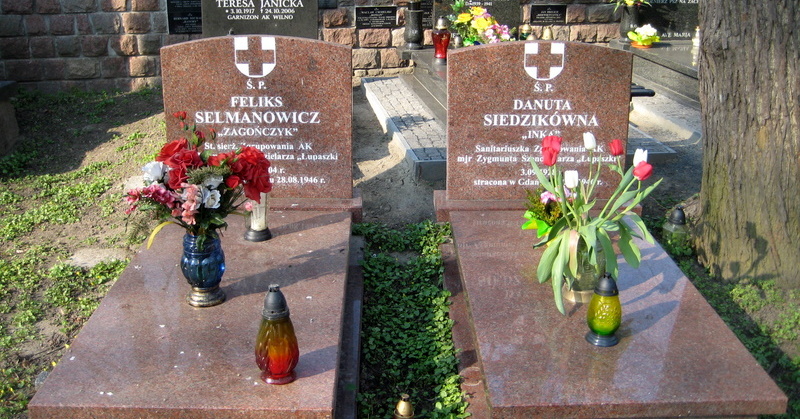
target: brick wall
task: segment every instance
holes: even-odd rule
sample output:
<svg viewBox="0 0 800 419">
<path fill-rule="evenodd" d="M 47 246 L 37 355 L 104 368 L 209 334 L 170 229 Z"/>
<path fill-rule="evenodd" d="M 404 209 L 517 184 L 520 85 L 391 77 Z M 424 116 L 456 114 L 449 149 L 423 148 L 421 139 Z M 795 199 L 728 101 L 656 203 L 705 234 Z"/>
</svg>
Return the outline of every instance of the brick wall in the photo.
<svg viewBox="0 0 800 419">
<path fill-rule="evenodd" d="M 163 46 L 198 38 L 199 35 L 169 35 L 165 0 L 0 0 L 0 80 L 16 80 L 22 88 L 34 88 L 46 91 L 56 91 L 74 88 L 85 90 L 134 90 L 144 86 L 160 84 L 159 49 Z M 320 9 L 320 39 L 353 47 L 353 69 L 356 76 L 392 75 L 411 71 L 409 62 L 402 59 L 396 48 L 404 44 L 403 7 L 399 7 L 400 26 L 392 29 L 356 29 L 354 23 L 355 5 L 403 5 L 406 0 L 339 0 L 339 9 Z M 604 42 L 617 37 L 618 26 L 615 22 L 614 7 L 601 0 L 549 0 L 546 4 L 569 3 L 567 13 L 568 24 L 550 27 L 556 39 L 587 42 Z M 425 32 L 425 45 L 431 45 L 430 31 Z M 534 27 L 534 34 L 541 36 L 543 27 Z M 531 7 L 523 5 L 523 14 L 529 13 Z"/>
</svg>

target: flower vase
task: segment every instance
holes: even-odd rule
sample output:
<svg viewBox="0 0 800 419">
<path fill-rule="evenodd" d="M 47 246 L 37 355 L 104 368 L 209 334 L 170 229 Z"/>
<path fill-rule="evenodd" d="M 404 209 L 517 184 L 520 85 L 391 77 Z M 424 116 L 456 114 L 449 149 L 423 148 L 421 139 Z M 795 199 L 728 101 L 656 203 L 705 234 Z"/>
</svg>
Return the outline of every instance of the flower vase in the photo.
<svg viewBox="0 0 800 419">
<path fill-rule="evenodd" d="M 627 33 L 636 29 L 639 25 L 639 10 L 637 6 L 625 6 L 622 10 L 622 14 L 620 22 L 620 27 L 619 31 L 620 35 L 620 41 L 625 42 L 629 42 L 629 38 L 627 37 Z"/>
<path fill-rule="evenodd" d="M 186 298 L 187 302 L 194 307 L 209 307 L 224 303 L 226 296 L 219 286 L 225 270 L 225 259 L 220 240 L 216 234 L 210 234 L 205 236 L 200 244 L 198 236 L 186 233 L 183 240 L 183 255 L 180 263 L 181 271 L 192 288 L 192 292 Z"/>
<path fill-rule="evenodd" d="M 647 44 L 647 45 L 639 43 L 640 42 L 631 41 L 631 46 L 641 49 L 648 49 L 652 47 L 652 44 Z"/>
<path fill-rule="evenodd" d="M 602 248 L 599 242 L 595 243 L 596 254 L 599 256 L 595 264 L 591 260 L 591 253 L 582 237 L 578 240 L 577 257 L 577 276 L 572 279 L 571 289 L 566 280 L 562 288 L 562 294 L 566 300 L 576 303 L 589 303 L 600 278 L 605 274 L 606 263 Z"/>
</svg>

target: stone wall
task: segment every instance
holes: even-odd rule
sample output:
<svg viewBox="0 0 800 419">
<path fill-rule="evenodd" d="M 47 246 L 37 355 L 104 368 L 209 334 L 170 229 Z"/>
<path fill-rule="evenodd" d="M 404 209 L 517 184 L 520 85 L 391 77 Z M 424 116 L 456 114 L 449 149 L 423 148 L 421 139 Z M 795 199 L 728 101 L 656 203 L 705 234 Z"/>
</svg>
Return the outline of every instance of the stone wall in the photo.
<svg viewBox="0 0 800 419">
<path fill-rule="evenodd" d="M 160 83 L 159 49 L 163 46 L 198 38 L 199 35 L 169 35 L 165 0 L 0 0 L 0 80 L 16 80 L 20 87 L 54 91 L 76 88 L 84 90 L 132 90 Z M 353 47 L 353 69 L 356 76 L 392 75 L 411 71 L 410 63 L 402 58 L 397 48 L 404 44 L 403 15 L 405 0 L 339 0 L 338 9 L 320 9 L 320 39 Z M 568 4 L 567 15 L 568 24 L 550 27 L 556 39 L 587 42 L 605 42 L 617 36 L 618 26 L 615 22 L 614 7 L 603 0 L 532 0 L 534 4 Z M 355 6 L 378 5 L 399 5 L 400 26 L 392 29 L 356 29 L 354 22 Z M 534 27 L 534 33 L 540 37 L 544 28 Z M 425 44 L 430 45 L 430 31 L 426 31 Z M 529 14 L 530 6 L 523 6 L 523 14 Z"/>
</svg>

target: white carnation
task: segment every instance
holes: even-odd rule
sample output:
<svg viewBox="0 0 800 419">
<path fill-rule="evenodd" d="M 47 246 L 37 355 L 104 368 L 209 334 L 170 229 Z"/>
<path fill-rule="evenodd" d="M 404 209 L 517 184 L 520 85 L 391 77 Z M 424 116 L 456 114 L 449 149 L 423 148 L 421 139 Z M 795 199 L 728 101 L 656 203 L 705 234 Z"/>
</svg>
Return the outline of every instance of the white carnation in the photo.
<svg viewBox="0 0 800 419">
<path fill-rule="evenodd" d="M 203 203 L 204 207 L 212 209 L 216 209 L 220 206 L 221 196 L 220 192 L 218 190 L 214 190 L 203 188 Z"/>
<path fill-rule="evenodd" d="M 169 169 L 163 162 L 151 161 L 141 168 L 144 173 L 143 178 L 147 184 L 159 183 L 163 183 L 167 180 L 164 179 L 166 174 Z"/>
<path fill-rule="evenodd" d="M 210 189 L 217 189 L 219 186 L 223 181 L 223 180 L 222 176 L 208 176 L 203 183 L 203 186 Z"/>
</svg>

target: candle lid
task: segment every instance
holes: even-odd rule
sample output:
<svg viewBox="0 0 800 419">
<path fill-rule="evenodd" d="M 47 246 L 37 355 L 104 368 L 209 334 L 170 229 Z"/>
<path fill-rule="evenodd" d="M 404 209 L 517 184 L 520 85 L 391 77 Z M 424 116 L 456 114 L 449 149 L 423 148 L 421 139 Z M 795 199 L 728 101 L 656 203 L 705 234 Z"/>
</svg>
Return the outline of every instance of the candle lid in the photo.
<svg viewBox="0 0 800 419">
<path fill-rule="evenodd" d="M 289 309 L 284 296 L 280 289 L 279 285 L 275 284 L 271 284 L 265 298 L 262 314 L 263 318 L 267 320 L 278 320 L 289 316 Z"/>
<path fill-rule="evenodd" d="M 607 297 L 614 296 L 619 294 L 618 288 L 616 283 L 612 276 L 608 272 L 602 277 L 600 278 L 598 284 L 595 289 L 595 293 L 598 295 Z"/>
<path fill-rule="evenodd" d="M 437 23 L 436 24 L 435 29 L 440 30 L 448 29 L 449 26 L 447 18 L 441 17 L 437 19 Z"/>
</svg>

